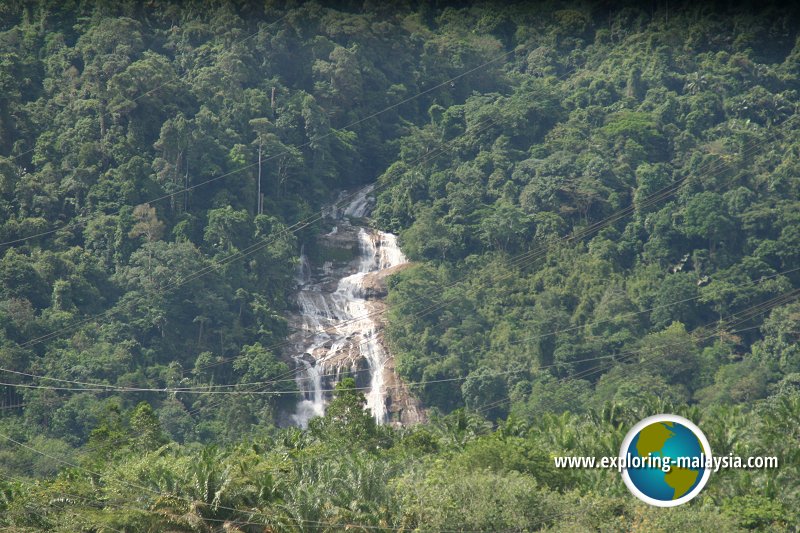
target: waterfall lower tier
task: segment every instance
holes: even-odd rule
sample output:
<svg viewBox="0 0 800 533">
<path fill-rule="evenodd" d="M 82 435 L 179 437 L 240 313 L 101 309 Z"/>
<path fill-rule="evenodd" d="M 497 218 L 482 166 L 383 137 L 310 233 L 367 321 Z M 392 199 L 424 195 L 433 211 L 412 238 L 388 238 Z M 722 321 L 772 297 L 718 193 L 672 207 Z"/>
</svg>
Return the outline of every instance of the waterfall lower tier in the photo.
<svg viewBox="0 0 800 533">
<path fill-rule="evenodd" d="M 316 245 L 318 260 L 313 262 L 303 251 L 297 279 L 299 285 L 296 300 L 300 312 L 291 318 L 291 324 L 297 332 L 291 336 L 292 346 L 291 355 L 302 370 L 298 375 L 298 385 L 304 396 L 292 418 L 295 424 L 306 428 L 311 418 L 322 415 L 331 390 L 343 377 L 351 376 L 365 393 L 368 408 L 378 422 L 413 423 L 420 420 L 422 412 L 394 372 L 394 366 L 382 340 L 382 298 L 385 294 L 384 278 L 407 263 L 394 235 L 369 228 L 360 224 L 362 218 L 368 214 L 372 204 L 368 188 L 355 195 L 346 206 L 326 209 L 326 219 L 336 225 L 329 233 L 320 237 Z"/>
</svg>

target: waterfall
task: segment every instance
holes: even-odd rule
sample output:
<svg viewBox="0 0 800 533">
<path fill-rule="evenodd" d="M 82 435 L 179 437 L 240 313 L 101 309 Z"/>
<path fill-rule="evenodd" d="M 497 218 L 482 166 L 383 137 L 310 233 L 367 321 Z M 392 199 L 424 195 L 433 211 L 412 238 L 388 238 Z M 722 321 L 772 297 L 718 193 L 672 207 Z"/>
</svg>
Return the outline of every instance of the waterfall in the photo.
<svg viewBox="0 0 800 533">
<path fill-rule="evenodd" d="M 324 212 L 327 219 L 335 224 L 332 231 L 319 237 L 319 241 L 333 249 L 350 250 L 353 256 L 347 260 L 330 260 L 315 270 L 302 247 L 296 299 L 300 313 L 291 319 L 298 333 L 293 336 L 292 355 L 301 371 L 298 375 L 298 386 L 303 395 L 292 418 L 295 424 L 306 428 L 310 419 L 323 414 L 329 389 L 344 376 L 352 375 L 360 388 L 364 388 L 368 408 L 379 424 L 387 420 L 387 393 L 384 386 L 388 354 L 381 343 L 379 323 L 372 315 L 376 305 L 371 301 L 370 276 L 379 276 L 386 270 L 408 262 L 397 244 L 396 236 L 361 225 L 360 219 L 368 215 L 373 203 L 369 187 L 359 191 L 345 207 L 329 207 Z"/>
</svg>

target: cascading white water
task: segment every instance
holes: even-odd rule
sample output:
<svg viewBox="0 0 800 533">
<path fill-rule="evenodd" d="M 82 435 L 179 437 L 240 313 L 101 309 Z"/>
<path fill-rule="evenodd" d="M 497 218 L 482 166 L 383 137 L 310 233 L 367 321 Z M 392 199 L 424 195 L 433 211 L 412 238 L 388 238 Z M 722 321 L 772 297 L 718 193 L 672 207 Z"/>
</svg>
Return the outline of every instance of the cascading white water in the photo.
<svg viewBox="0 0 800 533">
<path fill-rule="evenodd" d="M 363 190 L 344 208 L 326 210 L 326 215 L 337 223 L 334 229 L 322 238 L 336 239 L 339 244 L 348 243 L 348 237 L 357 242 L 356 258 L 343 267 L 335 268 L 332 262 L 324 265 L 316 280 L 307 257 L 302 253 L 298 283 L 297 301 L 300 312 L 297 322 L 300 331 L 295 337 L 293 357 L 304 370 L 298 377 L 298 385 L 304 395 L 292 420 L 301 427 L 307 427 L 310 418 L 324 414 L 326 399 L 325 384 L 329 387 L 347 373 L 359 374 L 368 371 L 367 405 L 378 423 L 384 423 L 387 417 L 386 398 L 384 379 L 387 355 L 378 338 L 379 331 L 377 322 L 369 315 L 371 311 L 364 284 L 366 276 L 407 262 L 397 243 L 396 236 L 354 224 L 353 220 L 366 216 L 371 208 L 370 187 Z"/>
</svg>

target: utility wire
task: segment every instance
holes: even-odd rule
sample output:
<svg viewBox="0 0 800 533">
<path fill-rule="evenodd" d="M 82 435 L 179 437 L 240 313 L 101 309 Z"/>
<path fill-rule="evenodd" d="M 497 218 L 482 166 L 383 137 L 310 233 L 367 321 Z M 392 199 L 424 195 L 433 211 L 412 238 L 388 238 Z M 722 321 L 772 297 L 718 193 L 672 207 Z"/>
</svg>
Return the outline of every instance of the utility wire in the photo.
<svg viewBox="0 0 800 533">
<path fill-rule="evenodd" d="M 249 394 L 270 394 L 270 391 L 253 391 Z M 96 392 L 108 392 L 109 390 L 108 386 L 104 386 Z M 246 392 L 244 391 L 231 391 L 238 394 Z M 195 390 L 189 393 L 195 394 L 200 392 Z M 224 391 L 215 391 L 214 394 L 220 393 Z M 183 392 L 180 390 L 176 390 L 173 392 Z M 69 388 L 61 388 L 64 390 L 69 390 Z M 7 384 L 12 386 L 15 384 Z M 274 381 L 271 383 L 273 384 L 276 382 Z M 645 203 L 650 203 L 646 201 Z"/>
<path fill-rule="evenodd" d="M 211 271 L 216 270 L 216 266 L 220 266 L 239 258 L 244 257 L 268 245 L 282 235 L 271 235 L 268 239 L 250 246 L 245 250 L 219 260 L 182 280 L 157 290 L 161 291 L 179 287 Z M 87 317 L 60 329 L 22 343 L 20 347 L 28 347 L 45 342 L 59 335 L 96 320 L 111 316 L 116 310 L 112 308 L 98 315 Z M 463 77 L 505 57 L 519 49 L 519 47 L 496 57 L 453 78 L 406 99 L 399 103 L 375 113 L 371 116 L 357 121 L 345 127 L 349 127 L 369 118 L 376 116 L 390 109 L 443 86 L 452 81 Z M 324 218 L 324 212 L 299 222 L 285 230 L 294 233 Z M 434 151 L 421 155 L 416 161 L 434 158 L 438 154 Z M 483 123 L 484 127 L 476 127 L 478 134 L 492 124 L 491 118 Z M 447 142 L 447 144 L 472 132 L 468 130 Z M 390 184 L 386 183 L 375 187 L 375 189 L 386 187 Z M 346 202 L 349 197 L 341 200 L 336 204 Z M 569 71 L 561 76 L 565 78 L 571 73 Z M 178 191 L 173 194 L 179 194 L 186 191 Z M 314 142 L 319 139 L 315 138 L 308 142 Z M 412 165 L 417 163 L 413 162 L 406 165 Z M 276 157 L 284 154 L 277 154 Z"/>
<path fill-rule="evenodd" d="M 155 290 L 162 293 L 179 288 L 207 274 L 215 271 L 226 264 L 251 254 L 274 242 L 279 238 L 293 234 L 323 219 L 325 214 L 321 212 L 311 216 L 262 240 L 240 252 L 213 262 L 209 265 L 189 275 L 174 282 L 160 286 Z M 59 329 L 21 343 L 20 347 L 27 348 L 45 342 L 62 334 L 73 330 L 83 325 L 110 317 L 122 310 L 115 308 L 111 308 L 101 313 L 81 319 Z M 476 133 L 472 130 L 468 130 L 459 136 L 446 142 L 438 148 L 439 152 L 426 154 L 419 159 L 434 157 L 440 153 L 446 145 L 466 135 Z M 345 203 L 359 194 L 360 190 L 339 200 L 335 206 Z M 486 129 L 494 123 L 488 119 L 489 124 L 483 124 L 478 127 L 478 133 Z"/>
<path fill-rule="evenodd" d="M 559 240 L 565 244 L 572 244 L 624 217 L 634 212 L 638 206 L 632 204 L 620 210 L 606 218 L 591 225 L 575 234 L 569 235 Z M 645 209 L 652 206 L 674 194 L 682 183 L 687 180 L 689 176 L 686 176 L 642 200 L 638 207 L 640 209 Z M 527 263 L 532 263 L 538 259 L 542 258 L 552 245 L 550 242 L 538 248 L 519 255 L 510 262 L 511 267 L 521 268 Z M 411 317 L 421 318 L 440 308 L 457 297 L 453 297 L 403 317 L 407 320 Z M 441 295 L 448 288 L 453 287 L 465 279 L 467 275 L 463 275 L 440 290 Z M 745 157 L 759 148 L 759 144 L 752 142 L 750 147 L 744 150 L 741 155 Z M 707 176 L 717 171 L 722 164 L 714 168 L 708 168 L 697 177 Z M 224 364 L 237 358 L 234 357 L 206 365 L 207 368 Z M 517 274 L 513 270 L 497 279 L 493 279 L 494 282 L 505 280 Z M 267 347 L 269 349 L 273 349 L 288 345 L 292 342 L 287 340 Z M 355 319 L 362 319 L 377 314 L 383 313 L 385 311 L 373 311 Z M 798 118 L 796 114 L 783 122 L 779 128 L 783 129 L 791 120 Z M 367 340 L 355 347 L 360 348 L 371 342 Z M 772 132 L 771 137 L 777 138 L 778 132 Z M 297 368 L 297 373 L 303 372 L 303 368 Z M 334 324 L 330 326 L 335 329 L 338 325 Z"/>
<path fill-rule="evenodd" d="M 677 188 L 678 182 L 671 185 L 663 190 L 656 193 L 642 202 L 642 207 L 653 205 L 655 202 L 664 198 L 669 194 L 673 193 Z M 592 324 L 585 324 L 585 325 L 573 327 L 567 330 L 575 330 L 591 326 Z M 271 391 L 253 391 L 252 394 L 269 394 Z M 280 380 L 274 380 L 268 383 L 263 383 L 263 385 L 270 384 L 275 384 Z M 356 347 L 360 347 L 370 342 L 368 339 Z M 534 338 L 527 338 L 519 341 L 519 342 L 523 342 L 526 340 L 531 340 Z M 795 269 L 790 270 L 784 273 L 789 273 L 794 271 Z M 237 394 L 243 393 L 245 391 L 236 391 Z M 716 170 L 714 169 L 709 169 L 706 173 Z M 207 366 L 216 366 L 220 362 Z M 297 374 L 303 370 L 301 369 L 297 369 Z M 753 148 L 751 147 L 745 152 L 749 152 Z M 596 229 L 599 224 L 596 224 L 593 225 Z M 771 277 L 772 276 L 761 278 L 764 279 Z M 664 191 L 669 193 L 665 195 Z M 613 214 L 610 218 L 614 218 Z M 556 332 L 551 334 L 558 334 Z M 360 319 L 358 316 L 356 319 Z M 683 303 L 681 302 L 675 302 L 678 303 Z M 355 320 L 354 318 L 350 320 Z M 548 333 L 544 335 L 549 335 Z M 175 392 L 180 392 L 176 390 Z"/>
<path fill-rule="evenodd" d="M 743 311 L 738 319 L 729 321 L 728 326 L 740 324 L 766 313 L 776 307 L 792 301 L 800 294 L 800 288 L 783 294 Z M 643 365 L 653 362 L 660 354 L 658 350 L 671 347 L 682 347 L 705 341 L 723 334 L 732 334 L 745 332 L 760 328 L 758 325 L 730 331 L 722 331 L 722 325 L 718 323 L 718 333 L 708 335 L 701 338 L 667 346 L 656 346 L 648 349 L 654 352 L 650 357 L 646 357 L 636 363 L 630 363 L 636 365 Z M 569 380 L 584 379 L 610 369 L 614 364 L 625 363 L 625 359 L 642 353 L 641 349 L 623 354 L 617 354 L 616 360 L 609 362 L 604 366 L 589 369 L 570 375 L 558 380 L 557 383 L 564 383 Z M 510 394 L 505 397 L 484 406 L 476 411 L 480 413 L 490 408 L 512 401 Z M 714 325 L 716 323 L 712 322 L 693 330 L 690 334 L 702 331 L 703 329 Z M 549 400 L 553 406 L 553 398 L 544 398 L 545 404 Z M 555 366 L 562 366 L 571 364 L 573 362 L 565 362 Z"/>
<path fill-rule="evenodd" d="M 636 211 L 637 207 L 642 210 L 650 207 L 676 193 L 682 183 L 690 176 L 686 176 L 665 187 L 642 200 L 638 206 L 633 204 L 619 210 L 610 216 L 574 233 L 558 239 L 555 243 L 546 243 L 513 258 L 507 263 L 511 271 L 492 280 L 496 282 L 503 281 L 518 274 L 513 269 L 521 268 L 544 257 L 548 251 L 557 245 L 570 245 L 578 242 Z M 324 333 L 335 332 L 337 328 L 345 326 L 375 316 L 384 314 L 387 310 L 377 310 L 368 313 L 326 326 L 324 331 L 308 332 L 309 336 Z M 457 295 L 429 305 L 421 310 L 416 311 L 403 318 L 421 318 L 428 315 L 457 300 Z M 446 290 L 454 287 L 467 279 L 465 274 L 451 281 L 438 290 L 439 294 L 444 294 Z M 274 350 L 293 344 L 293 340 L 283 340 L 264 348 Z M 205 369 L 224 364 L 238 358 L 235 356 L 211 363 L 203 367 Z M 744 156 L 756 151 L 761 145 L 754 142 L 741 154 Z M 721 163 L 715 168 L 706 169 L 701 175 L 691 177 L 701 177 L 709 175 L 725 165 Z M 781 124 L 781 128 L 799 115 L 794 115 Z M 417 298 L 410 301 L 418 301 L 423 298 Z M 776 136 L 778 131 L 771 135 Z"/>
<path fill-rule="evenodd" d="M 568 236 L 567 240 L 576 240 L 584 237 L 591 232 L 595 231 L 617 220 L 632 211 L 634 207 L 633 204 L 627 208 L 622 210 L 617 214 L 603 221 L 594 224 L 585 229 L 583 233 L 575 235 Z M 652 201 L 663 199 L 677 190 L 677 186 L 687 177 L 684 177 L 663 190 L 650 197 L 643 202 L 642 206 L 652 205 Z M 511 262 L 513 266 L 516 262 L 520 265 L 532 259 L 536 259 L 536 255 L 530 252 L 526 252 Z M 55 332 L 52 333 L 25 343 L 21 346 L 27 346 L 31 344 L 37 344 L 49 339 Z M 210 270 L 206 270 L 205 272 L 199 272 L 192 276 L 187 280 L 183 280 L 177 285 L 179 286 L 199 277 Z M 426 310 L 424 314 L 418 315 L 422 317 L 444 304 L 439 304 L 438 306 L 428 310 Z M 348 320 L 350 321 L 361 320 L 361 317 L 355 317 Z M 91 321 L 97 317 L 90 317 L 84 321 Z M 246 255 L 248 252 L 246 249 L 242 255 Z M 463 74 L 459 76 L 467 75 L 469 72 Z M 224 258 L 223 261 L 229 260 L 228 258 Z M 784 123 L 785 123 L 792 119 L 787 119 Z M 222 363 L 216 363 L 212 365 L 221 364 Z"/>
<path fill-rule="evenodd" d="M 611 354 L 543 365 L 538 366 L 532 369 L 523 369 L 486 373 L 485 376 L 498 376 L 533 371 L 538 371 L 581 363 L 610 360 L 614 363 L 624 362 L 626 358 L 659 349 L 683 346 L 689 343 L 696 344 L 716 337 L 722 334 L 733 334 L 756 329 L 762 326 L 753 326 L 738 330 L 722 331 L 720 324 L 718 333 L 709 334 L 701 338 L 680 343 L 670 343 Z M 215 391 L 191 389 L 162 389 L 90 388 L 64 387 L 11 383 L 0 383 L 0 385 L 16 387 L 60 391 L 85 392 L 162 392 L 213 395 L 217 394 L 230 395 L 260 395 L 273 396 L 296 395 L 296 391 Z M 744 322 L 763 314 L 776 307 L 792 301 L 800 294 L 800 289 L 796 289 L 752 308 L 754 312 L 745 314 L 731 324 Z M 411 388 L 441 383 L 465 381 L 469 376 L 444 378 L 411 382 L 385 388 L 389 390 L 407 387 Z M 594 368 L 568 376 L 566 379 L 579 379 L 603 370 Z M 367 391 L 370 386 L 349 388 L 348 390 Z M 320 392 L 328 393 L 336 392 L 335 389 L 324 389 Z M 699 327 L 689 333 L 701 332 L 705 327 Z"/>
<path fill-rule="evenodd" d="M 129 487 L 149 492 L 161 496 L 166 496 L 185 501 L 191 505 L 196 504 L 195 500 L 174 494 L 161 492 L 142 485 L 98 473 L 53 455 L 41 451 L 1 433 L 0 437 L 15 445 L 74 468 L 85 472 L 99 478 L 112 479 Z M 734 321 L 730 321 L 730 324 L 741 323 L 764 313 L 775 307 L 793 299 L 800 294 L 800 290 L 794 290 L 770 300 L 744 310 L 736 314 L 740 317 Z M 251 522 L 253 516 L 263 516 L 269 520 L 269 516 L 260 511 L 249 509 L 239 509 L 223 506 L 216 506 L 217 509 L 228 510 L 237 513 L 243 513 L 249 516 L 248 520 L 243 521 L 231 520 L 229 521 L 243 524 L 266 525 L 261 522 Z M 360 524 L 356 526 L 366 529 L 385 529 L 404 532 L 405 528 L 395 528 L 379 526 L 372 526 Z M 298 519 L 293 520 L 307 524 L 328 525 L 339 526 L 342 524 Z M 650 350 L 654 351 L 662 347 L 650 347 Z M 644 349 L 637 352 L 642 353 Z"/>
<path fill-rule="evenodd" d="M 79 389 L 62 387 L 54 390 L 70 390 L 114 392 L 190 393 L 195 394 L 220 389 L 261 385 L 272 385 L 285 382 L 295 382 L 297 377 L 244 383 L 210 385 L 186 387 L 167 387 L 163 388 L 122 386 L 110 385 L 94 382 L 62 379 L 4 368 L 0 368 L 0 372 L 43 380 L 82 386 L 87 388 Z M 701 299 L 704 295 L 699 295 L 683 299 L 587 323 L 524 337 L 503 344 L 504 348 L 543 338 L 586 329 L 595 326 L 618 320 L 631 318 L 684 303 Z M 767 276 L 763 276 L 757 279 L 741 285 L 739 289 L 800 271 L 800 266 Z M 573 364 L 605 358 L 613 359 L 623 354 L 610 354 L 610 355 L 570 361 L 569 364 Z M 485 347 L 464 352 L 462 354 L 472 354 L 485 350 Z M 0 383 L 0 385 L 7 385 L 25 387 L 33 384 L 16 384 Z M 539 369 L 547 368 L 564 365 L 560 363 L 539 367 Z M 339 373 L 322 374 L 323 378 L 343 374 Z M 369 371 L 368 369 L 348 373 L 351 374 Z M 295 391 L 279 391 L 288 394 L 293 394 Z M 456 381 L 464 378 L 455 378 L 447 381 Z M 507 372 L 501 373 L 488 375 L 501 375 Z M 520 372 L 516 370 L 507 373 Z"/>
</svg>

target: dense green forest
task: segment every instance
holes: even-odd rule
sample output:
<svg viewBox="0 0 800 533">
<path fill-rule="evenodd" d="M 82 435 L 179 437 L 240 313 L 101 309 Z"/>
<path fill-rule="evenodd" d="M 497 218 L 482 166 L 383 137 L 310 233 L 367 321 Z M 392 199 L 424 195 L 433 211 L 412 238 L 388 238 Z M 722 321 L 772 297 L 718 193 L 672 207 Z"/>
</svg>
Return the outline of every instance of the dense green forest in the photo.
<svg viewBox="0 0 800 533">
<path fill-rule="evenodd" d="M 5 531 L 121 532 L 194 531 L 797 531 L 800 518 L 800 306 L 800 132 L 796 115 L 800 88 L 800 11 L 765 3 L 737 7 L 689 2 L 335 2 L 72 2 L 0 0 L 0 528 Z M 406 428 L 376 425 L 353 378 L 342 379 L 326 412 L 303 431 L 282 422 L 298 400 L 293 364 L 283 353 L 301 245 L 326 229 L 317 214 L 338 192 L 375 183 L 374 226 L 395 233 L 413 265 L 389 278 L 387 339 L 401 376 L 428 412 L 429 422 Z M 555 469 L 554 455 L 615 456 L 625 433 L 641 418 L 661 412 L 681 413 L 704 429 L 715 455 L 777 455 L 778 470 L 719 471 L 692 503 L 673 509 L 652 508 L 631 497 L 616 471 Z"/>
</svg>

